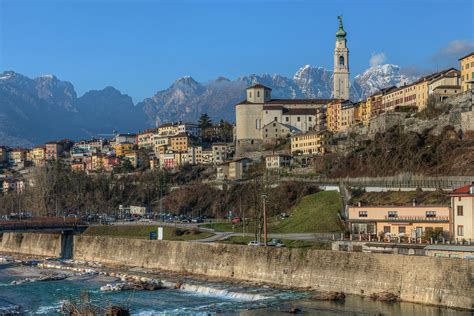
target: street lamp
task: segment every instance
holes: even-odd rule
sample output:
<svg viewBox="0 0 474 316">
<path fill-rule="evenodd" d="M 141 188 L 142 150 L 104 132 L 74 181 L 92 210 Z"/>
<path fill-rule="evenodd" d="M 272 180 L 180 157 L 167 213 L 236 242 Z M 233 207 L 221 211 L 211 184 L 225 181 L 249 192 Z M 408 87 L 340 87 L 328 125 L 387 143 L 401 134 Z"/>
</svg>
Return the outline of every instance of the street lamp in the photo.
<svg viewBox="0 0 474 316">
<path fill-rule="evenodd" d="M 264 245 L 267 246 L 267 229 L 266 212 L 266 201 L 267 195 L 268 194 L 264 193 L 261 195 L 263 202 L 263 211 L 264 229 Z"/>
</svg>

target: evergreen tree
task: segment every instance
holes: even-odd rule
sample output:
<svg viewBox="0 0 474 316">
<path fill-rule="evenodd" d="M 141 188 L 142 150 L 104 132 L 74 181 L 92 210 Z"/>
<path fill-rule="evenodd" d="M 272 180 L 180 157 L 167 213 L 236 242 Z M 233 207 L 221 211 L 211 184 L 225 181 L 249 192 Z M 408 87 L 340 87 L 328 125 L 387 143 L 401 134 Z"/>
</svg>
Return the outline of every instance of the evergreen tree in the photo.
<svg viewBox="0 0 474 316">
<path fill-rule="evenodd" d="M 201 129 L 203 131 L 208 128 L 212 126 L 212 121 L 208 115 L 209 114 L 205 113 L 201 115 L 198 122 Z"/>
</svg>

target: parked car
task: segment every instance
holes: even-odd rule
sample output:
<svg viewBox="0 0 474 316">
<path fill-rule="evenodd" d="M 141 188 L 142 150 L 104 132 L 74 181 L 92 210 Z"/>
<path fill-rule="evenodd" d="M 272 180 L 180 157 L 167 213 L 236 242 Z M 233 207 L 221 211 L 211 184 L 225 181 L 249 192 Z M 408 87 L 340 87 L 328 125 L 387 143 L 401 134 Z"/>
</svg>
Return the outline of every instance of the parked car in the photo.
<svg viewBox="0 0 474 316">
<path fill-rule="evenodd" d="M 243 220 L 239 217 L 235 217 L 232 219 L 232 223 L 235 223 L 233 224 L 241 222 Z"/>
<path fill-rule="evenodd" d="M 250 246 L 263 246 L 263 243 L 260 243 L 256 241 L 251 241 L 247 244 Z"/>
<path fill-rule="evenodd" d="M 271 241 L 267 243 L 267 246 L 282 247 L 286 247 L 284 243 L 281 240 L 277 239 L 272 239 Z"/>
</svg>

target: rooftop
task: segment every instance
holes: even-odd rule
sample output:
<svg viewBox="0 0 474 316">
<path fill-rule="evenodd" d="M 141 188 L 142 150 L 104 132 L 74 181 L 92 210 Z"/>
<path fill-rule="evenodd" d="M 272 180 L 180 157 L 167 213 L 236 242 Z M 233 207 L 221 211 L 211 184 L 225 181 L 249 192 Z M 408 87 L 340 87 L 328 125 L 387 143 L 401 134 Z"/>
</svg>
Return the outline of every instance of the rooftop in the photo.
<svg viewBox="0 0 474 316">
<path fill-rule="evenodd" d="M 268 87 L 258 83 L 256 84 L 254 84 L 254 85 L 247 88 L 248 89 L 257 88 L 261 88 L 269 90 L 273 90 L 272 89 Z"/>
<path fill-rule="evenodd" d="M 474 55 L 474 52 L 472 52 L 458 59 L 459 61 L 469 57 L 473 55 Z"/>
</svg>

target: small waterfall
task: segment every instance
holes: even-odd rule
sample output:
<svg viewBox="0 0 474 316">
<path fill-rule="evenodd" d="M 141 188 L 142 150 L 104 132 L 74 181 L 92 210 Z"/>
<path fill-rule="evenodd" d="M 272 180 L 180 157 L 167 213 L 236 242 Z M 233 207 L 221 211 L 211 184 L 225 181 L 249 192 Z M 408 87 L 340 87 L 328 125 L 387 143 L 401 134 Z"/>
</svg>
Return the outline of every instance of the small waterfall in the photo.
<svg viewBox="0 0 474 316">
<path fill-rule="evenodd" d="M 249 301 L 264 300 L 269 298 L 259 294 L 245 293 L 229 291 L 225 289 L 216 288 L 200 285 L 186 284 L 182 284 L 180 289 L 184 291 L 196 293 L 208 296 L 213 296 L 242 301 Z"/>
</svg>

